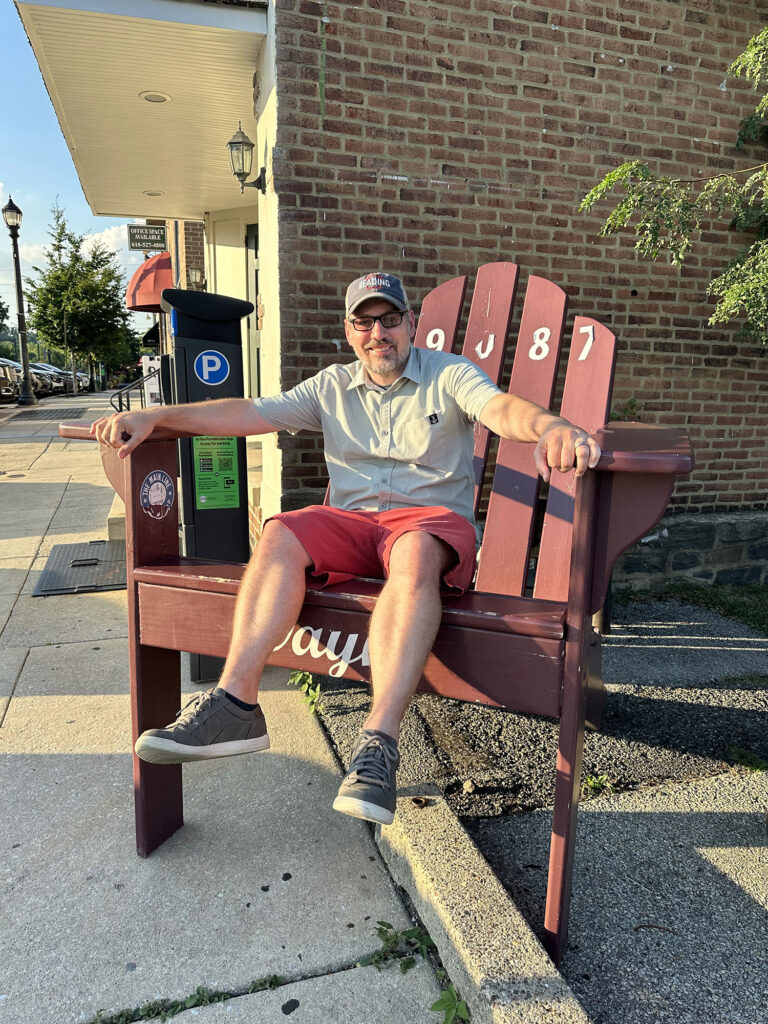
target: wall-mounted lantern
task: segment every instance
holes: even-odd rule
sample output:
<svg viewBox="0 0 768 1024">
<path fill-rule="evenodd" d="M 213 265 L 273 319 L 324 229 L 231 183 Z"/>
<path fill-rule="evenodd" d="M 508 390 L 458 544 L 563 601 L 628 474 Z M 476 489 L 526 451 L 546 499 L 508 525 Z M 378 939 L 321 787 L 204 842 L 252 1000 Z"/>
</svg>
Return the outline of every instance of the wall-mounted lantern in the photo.
<svg viewBox="0 0 768 1024">
<path fill-rule="evenodd" d="M 227 144 L 231 169 L 233 174 L 239 181 L 241 194 L 245 187 L 254 187 L 260 190 L 262 194 L 266 194 L 266 168 L 262 167 L 258 176 L 252 181 L 246 181 L 251 173 L 254 145 L 250 139 L 242 130 L 242 125 L 239 121 L 237 131 Z"/>
</svg>

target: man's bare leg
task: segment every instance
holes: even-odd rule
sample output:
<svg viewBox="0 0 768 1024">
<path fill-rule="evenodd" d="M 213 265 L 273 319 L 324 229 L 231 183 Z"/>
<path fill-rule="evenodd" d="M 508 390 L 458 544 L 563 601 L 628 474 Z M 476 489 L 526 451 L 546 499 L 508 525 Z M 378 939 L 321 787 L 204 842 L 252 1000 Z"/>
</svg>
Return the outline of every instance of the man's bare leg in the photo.
<svg viewBox="0 0 768 1024">
<path fill-rule="evenodd" d="M 266 524 L 261 538 L 245 572 L 236 602 L 231 644 L 219 684 L 232 695 L 248 703 L 256 703 L 261 674 L 275 646 L 283 640 L 297 621 L 306 593 L 305 571 L 312 563 L 305 549 L 292 532 L 278 521 L 272 520 Z"/>
<path fill-rule="evenodd" d="M 401 721 L 420 679 L 427 658 L 432 648 L 442 616 L 440 585 L 443 574 L 455 559 L 455 552 L 443 541 L 423 531 L 414 531 L 405 534 L 395 542 L 390 555 L 389 578 L 378 599 L 370 621 L 369 640 L 373 696 L 373 705 L 364 727 L 381 731 L 398 740 Z"/>
<path fill-rule="evenodd" d="M 396 807 L 396 771 L 400 761 L 397 745 L 401 720 L 416 688 L 439 627 L 442 611 L 439 589 L 442 576 L 456 555 L 447 544 L 424 532 L 410 532 L 399 538 L 393 546 L 390 559 L 390 576 L 378 599 L 370 624 L 369 640 L 373 693 L 373 706 L 351 754 L 349 768 L 332 806 L 342 813 L 387 825 L 393 821 Z"/>
<path fill-rule="evenodd" d="M 290 530 L 277 521 L 266 524 L 260 543 L 246 570 L 236 604 L 232 640 L 219 687 L 195 695 L 181 710 L 175 721 L 164 728 L 145 730 L 137 740 L 134 750 L 142 760 L 158 763 L 175 763 L 268 750 L 270 742 L 263 713 L 257 705 L 258 688 L 262 671 L 274 647 L 283 640 L 297 620 L 305 594 L 305 570 L 311 563 L 306 551 Z"/>
</svg>

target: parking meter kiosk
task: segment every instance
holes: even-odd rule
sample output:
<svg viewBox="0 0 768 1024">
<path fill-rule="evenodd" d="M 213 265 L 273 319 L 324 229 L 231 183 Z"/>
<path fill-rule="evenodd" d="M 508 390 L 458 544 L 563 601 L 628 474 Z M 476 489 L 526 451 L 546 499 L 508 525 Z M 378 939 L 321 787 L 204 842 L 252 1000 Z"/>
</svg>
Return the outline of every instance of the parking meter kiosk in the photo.
<svg viewBox="0 0 768 1024">
<path fill-rule="evenodd" d="M 245 439 L 232 437 L 197 437 L 179 440 L 180 506 L 180 531 L 181 553 L 186 556 L 226 561 L 247 562 L 250 552 L 248 528 Z M 232 297 L 177 289 L 167 289 L 162 292 L 162 310 L 170 315 L 170 333 L 174 343 L 168 373 L 164 375 L 164 392 L 170 387 L 170 400 L 176 404 L 244 396 L 241 335 L 241 320 L 253 312 L 253 303 Z M 211 678 L 213 663 L 220 666 L 219 660 L 192 656 L 192 678 Z"/>
</svg>

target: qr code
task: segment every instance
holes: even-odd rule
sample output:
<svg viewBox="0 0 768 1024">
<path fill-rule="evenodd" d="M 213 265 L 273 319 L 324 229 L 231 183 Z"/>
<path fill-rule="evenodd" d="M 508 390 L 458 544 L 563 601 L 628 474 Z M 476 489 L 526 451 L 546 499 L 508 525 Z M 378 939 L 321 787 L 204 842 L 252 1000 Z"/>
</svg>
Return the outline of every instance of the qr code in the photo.
<svg viewBox="0 0 768 1024">
<path fill-rule="evenodd" d="M 221 471 L 231 470 L 233 466 L 233 461 L 231 457 L 220 457 L 219 462 L 219 467 Z"/>
<path fill-rule="evenodd" d="M 213 472 L 213 458 L 204 457 L 206 458 L 201 457 L 199 460 L 199 468 L 200 472 Z"/>
</svg>

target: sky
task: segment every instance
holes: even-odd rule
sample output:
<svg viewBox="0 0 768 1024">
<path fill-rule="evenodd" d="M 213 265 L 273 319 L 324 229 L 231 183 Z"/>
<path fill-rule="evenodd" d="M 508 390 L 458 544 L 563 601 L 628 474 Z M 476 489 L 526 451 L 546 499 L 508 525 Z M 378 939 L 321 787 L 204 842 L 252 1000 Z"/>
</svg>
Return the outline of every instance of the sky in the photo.
<svg viewBox="0 0 768 1024">
<path fill-rule="evenodd" d="M 56 200 L 65 211 L 69 226 L 77 234 L 98 237 L 117 254 L 128 279 L 143 259 L 142 253 L 128 251 L 126 220 L 94 216 L 87 204 L 32 50 L 12 0 L 0 0 L 0 39 L 2 46 L 0 65 L 0 207 L 5 205 L 10 195 L 23 214 L 19 237 L 19 252 L 22 277 L 31 274 L 33 266 L 44 264 L 51 207 Z M 17 307 L 13 268 L 11 239 L 5 224 L 0 219 L 0 298 L 10 307 L 10 325 L 16 326 Z M 143 333 L 151 324 L 151 316 L 134 313 L 134 327 Z"/>
</svg>

